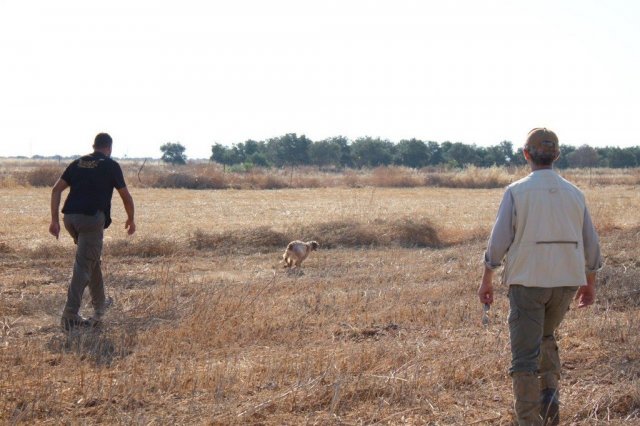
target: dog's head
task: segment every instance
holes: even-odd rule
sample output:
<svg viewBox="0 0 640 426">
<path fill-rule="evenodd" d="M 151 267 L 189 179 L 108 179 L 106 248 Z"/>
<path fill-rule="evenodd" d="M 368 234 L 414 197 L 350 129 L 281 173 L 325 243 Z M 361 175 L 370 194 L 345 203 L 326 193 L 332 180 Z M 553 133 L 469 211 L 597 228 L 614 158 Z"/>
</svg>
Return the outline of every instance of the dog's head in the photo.
<svg viewBox="0 0 640 426">
<path fill-rule="evenodd" d="M 310 241 L 309 244 L 312 251 L 317 249 L 319 247 L 319 243 L 318 243 L 315 241 Z"/>
</svg>

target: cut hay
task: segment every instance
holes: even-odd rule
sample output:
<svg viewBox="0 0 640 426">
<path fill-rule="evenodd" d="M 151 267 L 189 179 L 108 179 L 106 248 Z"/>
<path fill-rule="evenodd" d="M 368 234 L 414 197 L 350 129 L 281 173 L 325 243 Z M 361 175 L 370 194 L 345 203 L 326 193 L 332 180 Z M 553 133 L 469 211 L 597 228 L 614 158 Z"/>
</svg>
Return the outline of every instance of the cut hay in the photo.
<svg viewBox="0 0 640 426">
<path fill-rule="evenodd" d="M 247 253 L 285 247 L 289 241 L 298 239 L 307 240 L 317 240 L 320 244 L 321 249 L 327 249 L 353 247 L 355 248 L 389 246 L 414 247 L 439 247 L 443 245 L 435 228 L 428 219 L 413 219 L 404 218 L 393 221 L 376 220 L 370 223 L 361 223 L 353 221 L 334 221 L 306 226 L 300 226 L 289 229 L 283 233 L 267 227 L 229 231 L 218 233 L 207 233 L 199 229 L 189 237 L 189 247 L 199 250 L 213 250 L 217 251 Z"/>
<path fill-rule="evenodd" d="M 298 232 L 301 237 L 317 239 L 323 248 L 335 248 L 381 246 L 422 247 L 442 247 L 442 242 L 434 225 L 426 218 L 415 219 L 409 218 L 401 218 L 393 221 L 375 220 L 369 223 L 362 223 L 351 221 L 334 221 L 301 228 Z"/>
<path fill-rule="evenodd" d="M 260 227 L 252 229 L 228 231 L 220 233 L 206 233 L 202 230 L 198 230 L 191 235 L 189 239 L 189 246 L 199 250 L 214 250 L 226 252 L 231 252 L 236 251 L 245 253 L 249 253 L 263 250 L 285 247 L 289 240 L 284 234 L 273 230 L 268 227 Z"/>
<path fill-rule="evenodd" d="M 143 238 L 127 238 L 114 241 L 105 245 L 104 252 L 112 256 L 125 257 L 129 256 L 142 257 L 155 257 L 170 256 L 175 254 L 179 251 L 179 246 L 175 242 L 157 237 L 145 237 Z"/>
</svg>

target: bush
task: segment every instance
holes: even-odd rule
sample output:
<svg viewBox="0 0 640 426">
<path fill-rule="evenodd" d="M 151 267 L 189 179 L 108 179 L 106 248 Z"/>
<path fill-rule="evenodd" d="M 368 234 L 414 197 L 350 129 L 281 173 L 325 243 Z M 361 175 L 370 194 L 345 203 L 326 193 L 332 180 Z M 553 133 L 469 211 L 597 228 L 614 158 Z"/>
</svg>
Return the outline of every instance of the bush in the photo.
<svg viewBox="0 0 640 426">
<path fill-rule="evenodd" d="M 288 183 L 282 178 L 278 176 L 271 174 L 260 173 L 256 172 L 251 172 L 247 177 L 246 181 L 249 185 L 251 189 L 281 189 L 289 187 Z"/>
<path fill-rule="evenodd" d="M 417 176 L 415 171 L 407 168 L 397 167 L 378 167 L 373 170 L 370 182 L 372 186 L 381 187 L 403 188 L 404 187 L 416 187 L 422 184 Z"/>
<path fill-rule="evenodd" d="M 61 167 L 51 166 L 43 166 L 30 171 L 26 172 L 25 179 L 28 184 L 34 187 L 49 187 L 53 186 L 60 177 L 64 171 Z"/>
<path fill-rule="evenodd" d="M 508 169 L 499 167 L 481 168 L 473 166 L 469 166 L 464 169 L 452 172 L 447 172 L 427 173 L 424 182 L 426 186 L 433 186 L 453 188 L 483 189 L 502 188 L 508 185 L 526 174 L 523 168 L 516 169 L 515 173 L 510 173 Z"/>
<path fill-rule="evenodd" d="M 221 174 L 205 176 L 192 175 L 184 173 L 170 173 L 170 174 L 158 176 L 152 186 L 155 188 L 170 188 L 193 189 L 225 189 L 229 187 L 224 178 Z"/>
</svg>

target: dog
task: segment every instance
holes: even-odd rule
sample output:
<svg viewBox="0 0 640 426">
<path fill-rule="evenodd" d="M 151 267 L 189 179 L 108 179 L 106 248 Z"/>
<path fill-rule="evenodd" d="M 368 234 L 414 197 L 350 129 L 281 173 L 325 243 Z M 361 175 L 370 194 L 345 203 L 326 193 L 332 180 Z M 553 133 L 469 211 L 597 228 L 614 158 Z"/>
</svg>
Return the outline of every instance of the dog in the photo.
<svg viewBox="0 0 640 426">
<path fill-rule="evenodd" d="M 302 241 L 296 240 L 289 243 L 283 255 L 284 265 L 285 268 L 290 268 L 295 265 L 295 267 L 300 267 L 301 263 L 306 259 L 309 253 L 317 249 L 320 245 L 315 241 L 304 242 Z"/>
</svg>

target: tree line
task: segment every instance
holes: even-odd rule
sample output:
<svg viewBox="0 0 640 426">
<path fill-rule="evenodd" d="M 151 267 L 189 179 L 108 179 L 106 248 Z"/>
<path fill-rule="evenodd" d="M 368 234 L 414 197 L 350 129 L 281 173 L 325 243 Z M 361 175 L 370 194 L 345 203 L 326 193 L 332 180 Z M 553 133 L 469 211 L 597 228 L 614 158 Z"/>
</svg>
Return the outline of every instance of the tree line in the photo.
<svg viewBox="0 0 640 426">
<path fill-rule="evenodd" d="M 352 141 L 342 136 L 333 137 L 317 141 L 312 141 L 304 135 L 289 134 L 261 141 L 249 140 L 229 146 L 216 143 L 211 147 L 211 160 L 226 166 L 242 165 L 246 168 L 255 167 L 316 166 L 320 168 L 365 168 L 394 165 L 418 168 L 433 166 L 444 166 L 454 168 L 471 165 L 479 167 L 518 165 L 526 164 L 521 147 L 514 150 L 512 142 L 503 141 L 496 145 L 487 147 L 447 141 L 441 143 L 416 139 L 407 139 L 394 143 L 386 139 L 367 137 L 358 138 Z M 587 145 L 576 147 L 568 145 L 561 145 L 561 156 L 555 164 L 560 168 L 604 167 L 619 168 L 640 167 L 640 146 L 624 148 L 614 147 L 593 148 Z M 165 143 L 161 148 L 163 161 L 174 164 L 182 164 L 186 163 L 185 147 L 178 143 Z"/>
</svg>

